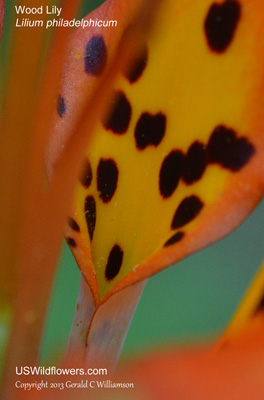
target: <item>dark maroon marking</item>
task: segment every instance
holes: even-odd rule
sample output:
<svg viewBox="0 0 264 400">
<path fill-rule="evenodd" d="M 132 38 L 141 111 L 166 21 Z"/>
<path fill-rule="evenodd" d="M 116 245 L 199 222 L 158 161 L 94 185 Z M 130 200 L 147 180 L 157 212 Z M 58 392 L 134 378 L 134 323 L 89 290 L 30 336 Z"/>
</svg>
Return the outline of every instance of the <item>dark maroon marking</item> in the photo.
<svg viewBox="0 0 264 400">
<path fill-rule="evenodd" d="M 103 122 L 103 125 L 106 130 L 110 130 L 117 134 L 124 134 L 127 130 L 130 122 L 131 116 L 132 111 L 131 106 L 125 94 L 121 91 L 115 91 L 113 98 L 113 102 L 111 106 L 111 109 L 106 118 Z"/>
<path fill-rule="evenodd" d="M 84 61 L 85 73 L 97 76 L 101 74 L 106 66 L 107 55 L 107 51 L 105 43 L 103 37 L 100 35 L 94 35 L 89 41 L 86 46 L 84 57 Z"/>
<path fill-rule="evenodd" d="M 58 98 L 57 105 L 57 110 L 58 114 L 61 118 L 65 115 L 66 111 L 66 105 L 64 97 L 62 97 L 61 94 Z"/>
<path fill-rule="evenodd" d="M 261 312 L 264 313 L 264 293 L 263 295 L 257 306 L 254 314 L 257 314 Z"/>
<path fill-rule="evenodd" d="M 139 150 L 143 150 L 148 146 L 152 145 L 156 147 L 159 145 L 164 136 L 166 127 L 166 117 L 164 114 L 160 113 L 153 115 L 145 111 L 140 117 L 136 125 L 135 132 L 135 136 L 136 146 Z"/>
<path fill-rule="evenodd" d="M 85 200 L 84 210 L 85 212 L 86 221 L 88 229 L 89 236 L 91 241 L 93 240 L 93 237 L 96 224 L 96 204 L 95 200 L 93 196 L 87 196 Z"/>
<path fill-rule="evenodd" d="M 250 159 L 255 152 L 254 146 L 244 137 L 237 137 L 236 132 L 232 129 L 221 125 L 216 127 L 210 137 L 207 149 L 208 153 L 209 162 L 214 163 L 218 163 L 223 167 L 235 172 L 240 170 L 244 165 L 248 163 Z"/>
<path fill-rule="evenodd" d="M 127 78 L 130 83 L 134 83 L 135 82 L 140 78 L 144 71 L 146 67 L 148 59 L 148 53 L 147 46 L 145 45 L 138 54 L 136 58 L 133 63 L 129 65 L 129 66 L 124 72 L 125 77 Z"/>
<path fill-rule="evenodd" d="M 197 196 L 193 195 L 189 197 L 187 197 L 183 200 L 182 201 L 176 210 L 176 211 L 173 218 L 171 226 L 172 229 L 176 229 L 181 227 L 185 225 L 194 219 L 199 213 L 203 207 L 203 203 L 202 202 Z"/>
<path fill-rule="evenodd" d="M 227 0 L 221 3 L 213 3 L 210 8 L 207 15 L 205 20 L 204 25 L 205 34 L 208 45 L 213 52 L 219 53 L 223 53 L 228 47 L 231 43 L 233 39 L 241 13 L 241 8 L 239 2 L 235 0 Z"/>
<path fill-rule="evenodd" d="M 75 240 L 73 238 L 67 237 L 69 238 L 66 238 L 67 243 L 72 247 L 75 248 L 77 246 Z"/>
<path fill-rule="evenodd" d="M 114 160 L 110 159 L 101 159 L 98 165 L 97 170 L 97 189 L 99 193 L 99 197 L 101 198 L 104 203 L 108 203 L 112 198 L 116 190 L 118 181 L 118 169 Z"/>
<path fill-rule="evenodd" d="M 105 276 L 108 281 L 109 281 L 115 278 L 118 274 L 120 270 L 122 264 L 123 258 L 123 252 L 119 245 L 115 244 L 117 245 L 114 245 L 109 255 L 105 272 Z"/>
<path fill-rule="evenodd" d="M 183 181 L 187 184 L 191 184 L 199 180 L 202 176 L 206 168 L 207 162 L 206 146 L 196 140 L 189 148 L 184 158 L 182 173 L 182 177 Z"/>
<path fill-rule="evenodd" d="M 162 163 L 159 175 L 159 185 L 160 193 L 165 199 L 171 196 L 175 190 L 178 184 L 181 175 L 183 159 L 183 153 L 178 150 L 173 150 L 166 156 Z"/>
<path fill-rule="evenodd" d="M 80 232 L 80 228 L 78 224 L 74 219 L 69 217 L 68 219 L 68 223 L 71 229 L 77 232 Z"/>
<path fill-rule="evenodd" d="M 86 188 L 88 188 L 90 185 L 92 181 L 92 172 L 91 165 L 88 159 L 85 159 L 83 165 L 81 173 L 79 179 L 82 185 Z"/>
<path fill-rule="evenodd" d="M 185 232 L 180 231 L 175 234 L 168 240 L 166 242 L 164 245 L 164 247 L 168 247 L 176 243 L 177 243 L 182 240 L 185 234 L 183 233 Z"/>
</svg>

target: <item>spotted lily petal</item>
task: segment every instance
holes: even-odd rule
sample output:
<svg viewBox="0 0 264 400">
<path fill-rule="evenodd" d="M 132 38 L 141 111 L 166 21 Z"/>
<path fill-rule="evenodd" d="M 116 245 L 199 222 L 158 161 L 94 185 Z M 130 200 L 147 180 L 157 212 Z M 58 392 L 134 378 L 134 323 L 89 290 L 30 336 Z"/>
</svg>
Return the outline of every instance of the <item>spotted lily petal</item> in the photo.
<svg viewBox="0 0 264 400">
<path fill-rule="evenodd" d="M 82 126 L 94 116 L 91 108 L 83 111 L 84 99 L 90 98 L 102 82 L 104 73 L 109 73 L 107 61 L 117 54 L 115 67 L 121 66 L 121 74 L 114 70 L 112 93 L 104 93 L 102 100 L 109 106 L 98 116 L 100 120 L 94 130 L 89 132 L 90 138 L 76 190 L 75 201 L 68 219 L 66 237 L 93 297 L 95 310 L 99 309 L 111 296 L 226 235 L 243 220 L 259 201 L 263 193 L 263 134 L 262 129 L 263 107 L 262 101 L 263 71 L 263 42 L 259 40 L 259 33 L 263 24 L 262 6 L 256 1 L 225 1 L 219 4 L 204 0 L 199 2 L 185 1 L 180 4 L 169 1 L 161 5 L 151 29 L 137 36 L 134 30 L 136 46 L 129 63 L 122 63 L 122 54 L 117 44 L 122 36 L 123 25 L 115 31 L 93 28 L 87 33 L 80 30 L 75 33 L 71 42 L 60 93 L 51 144 L 48 151 L 48 167 L 51 175 L 64 146 L 69 143 L 72 127 L 82 111 Z M 91 16 L 103 18 L 106 10 L 111 20 L 119 13 L 119 3 L 112 1 L 105 4 Z M 128 9 L 124 7 L 120 13 L 122 22 Z M 89 93 L 80 92 L 81 87 L 89 89 Z"/>
<path fill-rule="evenodd" d="M 263 22 L 262 6 L 258 1 L 250 2 L 244 0 L 219 3 L 204 0 L 199 2 L 185 1 L 180 4 L 169 1 L 161 7 L 151 33 L 143 36 L 133 62 L 118 78 L 111 96 L 108 110 L 104 113 L 90 141 L 79 182 L 67 232 L 68 241 L 85 278 L 92 289 L 96 301 L 104 301 L 115 292 L 155 273 L 227 234 L 244 219 L 261 198 L 263 191 L 263 126 L 263 42 L 258 38 Z M 83 46 L 82 73 L 86 77 L 87 50 L 90 45 L 97 57 L 98 66 L 108 50 L 111 55 L 111 47 L 101 30 L 100 41 L 97 34 L 88 40 L 87 47 Z M 91 74 L 90 81 L 94 83 L 97 78 L 96 74 Z M 73 106 L 71 97 L 69 114 Z M 63 96 L 66 105 L 68 98 Z"/>
</svg>

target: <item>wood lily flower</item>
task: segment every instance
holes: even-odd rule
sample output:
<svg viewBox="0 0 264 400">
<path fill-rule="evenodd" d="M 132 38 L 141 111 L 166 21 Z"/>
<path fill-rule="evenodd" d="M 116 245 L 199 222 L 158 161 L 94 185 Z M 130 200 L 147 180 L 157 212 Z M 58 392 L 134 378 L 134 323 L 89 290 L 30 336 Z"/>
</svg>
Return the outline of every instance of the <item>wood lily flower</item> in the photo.
<svg viewBox="0 0 264 400">
<path fill-rule="evenodd" d="M 105 95 L 109 104 L 101 114 L 89 141 L 76 189 L 74 202 L 68 221 L 66 237 L 83 275 L 80 297 L 84 310 L 78 307 L 72 330 L 73 341 L 69 342 L 69 354 L 82 350 L 90 363 L 97 357 L 112 358 L 113 350 L 107 351 L 121 340 L 118 330 L 125 332 L 130 319 L 123 316 L 125 301 L 134 305 L 132 291 L 139 295 L 143 286 L 131 286 L 227 234 L 240 223 L 258 202 L 263 193 L 262 132 L 262 97 L 259 88 L 263 85 L 262 44 L 256 39 L 263 22 L 258 4 L 239 1 L 229 1 L 219 4 L 203 1 L 176 5 L 171 1 L 159 6 L 147 30 L 139 28 L 136 22 L 130 26 L 130 35 L 123 36 L 125 15 L 131 12 L 130 5 L 108 1 L 87 18 L 116 20 L 121 13 L 121 25 L 117 27 L 80 29 L 74 33 L 70 44 L 59 96 L 53 131 L 48 153 L 48 168 L 51 173 L 69 139 L 71 126 L 88 96 L 81 88 L 93 93 L 110 70 L 113 57 L 116 68 L 110 92 Z M 133 35 L 134 55 L 125 61 L 118 43 L 128 43 Z M 88 325 L 80 327 L 79 320 L 83 320 L 84 314 Z M 87 108 L 84 120 L 92 117 Z M 98 336 L 104 344 L 100 353 Z M 89 305 L 84 307 L 85 296 Z"/>
<path fill-rule="evenodd" d="M 13 325 L 5 370 L 7 380 L 12 379 L 16 363 L 36 363 L 41 334 L 54 268 L 65 223 L 64 234 L 82 273 L 81 286 L 68 347 L 64 361 L 65 365 L 76 358 L 87 366 L 102 363 L 111 367 L 116 363 L 132 316 L 146 279 L 157 272 L 221 238 L 237 226 L 251 212 L 263 195 L 264 182 L 263 165 L 263 124 L 264 44 L 260 34 L 264 22 L 263 5 L 256 0 L 226 0 L 220 3 L 208 0 L 174 2 L 109 0 L 85 19 L 96 21 L 118 21 L 105 27 L 98 24 L 87 29 L 77 28 L 73 33 L 62 27 L 54 30 L 51 38 L 44 29 L 35 28 L 14 30 L 5 100 L 2 114 L 3 140 L 1 147 L 4 170 L 3 182 L 6 192 L 1 201 L 3 220 L 3 261 L 17 278 L 6 277 L 2 282 L 11 284 L 6 303 L 14 305 Z M 74 18 L 79 0 L 63 2 L 62 19 Z M 46 62 L 42 54 L 43 44 L 50 39 L 50 49 Z M 13 399 L 13 390 L 4 387 L 4 398 Z M 48 176 L 48 186 L 44 174 L 44 157 Z M 33 7 L 33 1 L 25 0 L 26 6 Z M 34 6 L 42 5 L 40 1 L 35 1 Z"/>
</svg>

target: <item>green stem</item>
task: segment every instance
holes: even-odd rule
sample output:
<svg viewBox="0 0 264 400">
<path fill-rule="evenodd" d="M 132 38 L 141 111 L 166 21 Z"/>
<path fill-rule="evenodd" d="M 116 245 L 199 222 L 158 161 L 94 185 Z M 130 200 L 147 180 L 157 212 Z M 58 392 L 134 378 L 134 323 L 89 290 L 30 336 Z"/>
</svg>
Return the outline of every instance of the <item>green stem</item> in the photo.
<svg viewBox="0 0 264 400">
<path fill-rule="evenodd" d="M 90 289 L 82 277 L 77 304 L 67 349 L 65 354 L 64 363 L 68 364 L 75 361 L 80 362 L 86 367 L 97 367 L 107 368 L 109 374 L 113 373 L 119 359 L 122 348 L 133 316 L 145 284 L 146 280 L 138 283 L 126 288 L 121 291 L 116 293 L 105 302 L 95 307 Z"/>
</svg>

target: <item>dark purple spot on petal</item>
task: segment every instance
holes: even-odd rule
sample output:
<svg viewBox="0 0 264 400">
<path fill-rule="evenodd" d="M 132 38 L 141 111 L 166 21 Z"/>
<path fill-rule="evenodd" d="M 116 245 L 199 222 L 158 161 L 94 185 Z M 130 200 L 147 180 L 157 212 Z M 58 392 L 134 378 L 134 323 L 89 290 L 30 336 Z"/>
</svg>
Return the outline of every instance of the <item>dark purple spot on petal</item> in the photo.
<svg viewBox="0 0 264 400">
<path fill-rule="evenodd" d="M 205 170 L 207 162 L 206 146 L 196 140 L 189 148 L 187 153 L 184 158 L 182 176 L 183 181 L 187 184 L 191 184 L 199 180 L 202 176 Z"/>
<path fill-rule="evenodd" d="M 63 97 L 60 95 L 57 102 L 57 110 L 58 114 L 61 118 L 65 115 L 66 111 L 66 106 L 64 97 Z"/>
<path fill-rule="evenodd" d="M 136 58 L 128 67 L 124 72 L 125 77 L 129 80 L 130 84 L 135 82 L 140 78 L 143 73 L 143 72 L 146 67 L 148 59 L 148 54 L 147 47 L 145 44 L 141 49 Z"/>
<path fill-rule="evenodd" d="M 115 278 L 118 274 L 122 265 L 123 257 L 123 251 L 118 244 L 114 245 L 109 255 L 107 264 L 105 272 L 105 276 L 108 281 L 109 281 Z"/>
<path fill-rule="evenodd" d="M 103 125 L 106 130 L 110 130 L 117 134 L 124 134 L 127 130 L 130 122 L 131 116 L 131 106 L 125 94 L 121 91 L 115 91 L 113 98 L 113 102 L 111 105 L 111 109 L 107 116 L 103 122 Z"/>
<path fill-rule="evenodd" d="M 261 312 L 262 313 L 264 313 L 264 293 L 263 295 L 258 303 L 256 308 L 255 310 L 255 314 L 257 314 Z"/>
<path fill-rule="evenodd" d="M 95 200 L 93 196 L 88 196 L 87 198 L 86 196 L 84 208 L 86 221 L 88 229 L 89 236 L 91 241 L 93 240 L 93 238 L 96 222 L 96 204 Z"/>
<path fill-rule="evenodd" d="M 78 224 L 74 219 L 69 217 L 68 219 L 68 223 L 72 230 L 77 231 L 75 232 L 80 232 L 80 228 Z"/>
<path fill-rule="evenodd" d="M 168 247 L 176 243 L 177 243 L 182 240 L 185 234 L 183 233 L 185 232 L 180 231 L 175 234 L 168 240 L 166 242 L 164 245 L 164 247 Z"/>
<path fill-rule="evenodd" d="M 70 247 L 76 248 L 75 247 L 77 246 L 75 240 L 72 238 L 68 237 L 67 239 L 66 237 L 66 240 Z"/>
<path fill-rule="evenodd" d="M 175 190 L 178 184 L 181 175 L 183 158 L 183 153 L 178 150 L 173 150 L 166 156 L 162 163 L 159 175 L 159 187 L 161 195 L 165 198 L 167 198 L 171 196 Z"/>
<path fill-rule="evenodd" d="M 136 147 L 140 150 L 144 150 L 148 146 L 152 145 L 156 147 L 160 144 L 164 136 L 166 127 L 166 117 L 164 114 L 160 113 L 153 115 L 145 111 L 140 117 L 136 125 L 135 131 L 135 135 Z"/>
<path fill-rule="evenodd" d="M 223 53 L 228 47 L 231 43 L 233 39 L 237 26 L 238 22 L 240 18 L 241 10 L 240 3 L 235 0 L 227 0 L 222 3 L 213 3 L 210 8 L 206 17 L 204 24 L 205 34 L 208 45 L 210 49 L 214 52 L 219 53 Z"/>
<path fill-rule="evenodd" d="M 236 132 L 232 129 L 226 127 L 221 125 L 216 127 L 210 137 L 208 145 L 208 158 L 211 163 L 218 163 L 223 167 L 232 171 L 239 171 L 244 165 L 248 163 L 250 159 L 255 152 L 254 146 L 249 142 L 247 138 L 243 137 L 237 137 Z"/>
<path fill-rule="evenodd" d="M 88 159 L 85 159 L 83 165 L 81 173 L 79 179 L 82 185 L 86 188 L 88 188 L 90 185 L 92 181 L 92 171 L 90 163 Z"/>
<path fill-rule="evenodd" d="M 203 207 L 203 203 L 202 202 L 197 196 L 193 195 L 185 198 L 180 204 L 177 208 L 172 221 L 171 227 L 172 229 L 176 229 L 181 227 L 192 221 L 200 212 Z"/>
<path fill-rule="evenodd" d="M 85 73 L 89 74 L 97 76 L 100 75 L 103 71 L 105 67 L 107 58 L 107 52 L 104 40 L 102 36 L 100 35 L 94 35 L 89 41 L 86 46 L 84 58 Z"/>
<path fill-rule="evenodd" d="M 108 203 L 112 198 L 116 190 L 118 181 L 118 169 L 114 160 L 110 159 L 101 159 L 98 165 L 97 170 L 97 189 L 99 193 L 99 197 L 101 198 L 104 203 Z"/>
</svg>

